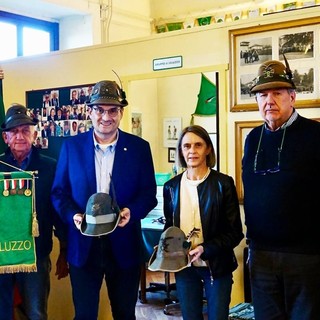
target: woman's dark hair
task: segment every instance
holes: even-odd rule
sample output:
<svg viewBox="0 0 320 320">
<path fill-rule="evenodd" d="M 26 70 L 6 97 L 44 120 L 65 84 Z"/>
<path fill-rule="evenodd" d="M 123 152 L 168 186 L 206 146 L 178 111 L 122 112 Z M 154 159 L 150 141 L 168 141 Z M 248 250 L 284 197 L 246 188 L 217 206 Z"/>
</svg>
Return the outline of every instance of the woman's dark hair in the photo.
<svg viewBox="0 0 320 320">
<path fill-rule="evenodd" d="M 216 157 L 214 148 L 212 142 L 208 133 L 204 128 L 198 125 L 192 125 L 187 127 L 186 127 L 181 131 L 178 142 L 177 149 L 178 158 L 177 158 L 179 166 L 183 168 L 187 168 L 187 165 L 183 156 L 182 149 L 182 140 L 186 133 L 193 133 L 203 139 L 208 147 L 211 149 L 210 153 L 208 154 L 206 158 L 206 162 L 207 166 L 211 168 L 215 166 L 216 162 Z"/>
</svg>

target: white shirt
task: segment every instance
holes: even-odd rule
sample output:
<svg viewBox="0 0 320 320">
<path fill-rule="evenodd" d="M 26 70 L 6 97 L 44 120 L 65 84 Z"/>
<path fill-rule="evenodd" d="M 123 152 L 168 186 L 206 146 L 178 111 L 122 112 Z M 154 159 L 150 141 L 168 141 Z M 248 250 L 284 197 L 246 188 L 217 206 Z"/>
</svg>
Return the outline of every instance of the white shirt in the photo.
<svg viewBox="0 0 320 320">
<path fill-rule="evenodd" d="M 118 138 L 112 143 L 103 145 L 98 143 L 93 135 L 94 142 L 95 148 L 95 168 L 96 174 L 97 192 L 103 192 L 109 194 L 111 177 L 113 167 L 115 152 L 116 145 Z"/>
<path fill-rule="evenodd" d="M 184 232 L 188 239 L 191 243 L 191 249 L 195 248 L 204 241 L 203 237 L 203 233 L 200 214 L 199 201 L 197 186 L 205 180 L 208 176 L 210 172 L 209 167 L 207 174 L 200 180 L 189 180 L 187 177 L 187 170 L 183 173 L 181 181 L 180 198 L 180 229 Z M 199 259 L 192 264 L 198 266 L 206 266 L 206 264 L 203 260 Z"/>
</svg>

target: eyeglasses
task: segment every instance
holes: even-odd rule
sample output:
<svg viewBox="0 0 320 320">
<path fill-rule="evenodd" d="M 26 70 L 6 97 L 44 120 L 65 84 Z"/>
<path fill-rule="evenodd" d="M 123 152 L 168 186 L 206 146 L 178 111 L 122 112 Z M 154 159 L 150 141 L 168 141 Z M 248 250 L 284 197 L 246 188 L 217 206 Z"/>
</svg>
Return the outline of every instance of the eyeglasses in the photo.
<svg viewBox="0 0 320 320">
<path fill-rule="evenodd" d="M 260 152 L 260 148 L 263 134 L 264 130 L 264 126 L 263 124 L 257 149 L 255 156 L 254 163 L 254 168 L 253 170 L 255 174 L 265 175 L 270 174 L 276 173 L 280 172 L 280 167 L 281 153 L 284 141 L 284 139 L 286 131 L 286 127 L 284 128 L 281 143 L 279 148 L 278 146 L 277 165 L 273 168 L 261 170 L 257 170 L 258 156 Z"/>
<path fill-rule="evenodd" d="M 93 107 L 93 109 L 97 115 L 102 116 L 106 114 L 106 113 L 111 117 L 116 117 L 118 114 L 120 110 L 120 107 L 115 107 L 108 110 L 106 110 L 101 107 Z"/>
</svg>

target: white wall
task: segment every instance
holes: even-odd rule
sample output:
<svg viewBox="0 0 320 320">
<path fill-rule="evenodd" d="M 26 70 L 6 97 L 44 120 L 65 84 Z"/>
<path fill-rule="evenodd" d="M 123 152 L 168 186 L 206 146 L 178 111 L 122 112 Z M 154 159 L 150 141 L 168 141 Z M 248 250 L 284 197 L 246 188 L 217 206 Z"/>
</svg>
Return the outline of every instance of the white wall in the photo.
<svg viewBox="0 0 320 320">
<path fill-rule="evenodd" d="M 115 0 L 111 1 L 94 1 L 88 2 L 87 7 L 88 14 L 81 16 L 71 16 L 60 20 L 60 49 L 63 50 L 100 44 L 104 44 L 116 41 L 121 41 L 151 35 L 151 29 L 150 6 L 148 0 L 144 0 L 136 1 L 134 5 L 128 0 Z M 106 9 L 100 9 L 102 7 Z"/>
<path fill-rule="evenodd" d="M 85 15 L 83 16 L 79 16 L 69 17 L 65 19 L 61 19 L 59 23 L 59 28 L 60 38 L 59 42 L 60 50 L 65 50 L 71 48 L 76 48 L 81 47 L 90 46 L 94 44 L 99 44 L 101 41 L 100 33 L 93 33 L 93 27 L 94 17 L 91 15 Z M 100 24 L 95 25 L 95 30 L 100 30 Z"/>
</svg>

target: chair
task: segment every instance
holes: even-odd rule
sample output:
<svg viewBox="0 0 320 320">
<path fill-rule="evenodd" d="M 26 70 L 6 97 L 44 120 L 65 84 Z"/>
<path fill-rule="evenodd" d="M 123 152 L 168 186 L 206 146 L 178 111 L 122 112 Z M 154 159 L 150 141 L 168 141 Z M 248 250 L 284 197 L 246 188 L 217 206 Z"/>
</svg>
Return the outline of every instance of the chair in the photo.
<svg viewBox="0 0 320 320">
<path fill-rule="evenodd" d="M 176 290 L 176 286 L 175 283 L 171 283 L 170 280 L 170 273 L 168 272 L 164 272 L 164 283 L 162 283 L 150 282 L 149 286 L 150 287 L 146 288 L 146 265 L 145 263 L 142 265 L 141 272 L 140 288 L 139 295 L 139 299 L 141 303 L 147 303 L 146 294 L 148 292 L 155 292 L 164 291 L 166 294 L 166 298 L 164 299 L 165 305 L 168 305 L 176 302 L 176 299 L 171 296 L 170 292 Z"/>
</svg>

